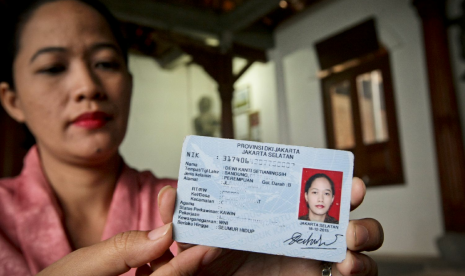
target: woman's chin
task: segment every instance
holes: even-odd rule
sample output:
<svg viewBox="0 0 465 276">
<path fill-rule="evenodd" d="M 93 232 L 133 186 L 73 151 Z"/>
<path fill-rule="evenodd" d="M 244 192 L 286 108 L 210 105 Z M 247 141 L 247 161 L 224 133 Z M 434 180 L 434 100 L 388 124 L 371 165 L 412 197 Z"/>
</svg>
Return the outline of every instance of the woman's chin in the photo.
<svg viewBox="0 0 465 276">
<path fill-rule="evenodd" d="M 72 148 L 70 152 L 74 161 L 83 165 L 96 165 L 100 163 L 108 162 L 111 159 L 118 155 L 118 145 L 100 144 L 93 144 Z"/>
<path fill-rule="evenodd" d="M 315 215 L 320 216 L 326 215 L 327 211 L 328 210 L 315 210 L 317 211 L 313 211 L 311 212 Z"/>
<path fill-rule="evenodd" d="M 110 127 L 108 127 L 97 130 L 93 132 L 87 132 L 83 130 L 71 132 L 65 139 L 66 143 L 69 148 L 75 148 L 87 156 L 91 157 L 104 155 L 108 152 L 115 152 L 118 148 L 124 138 L 125 134 L 125 130 L 120 130 L 120 128 Z"/>
</svg>

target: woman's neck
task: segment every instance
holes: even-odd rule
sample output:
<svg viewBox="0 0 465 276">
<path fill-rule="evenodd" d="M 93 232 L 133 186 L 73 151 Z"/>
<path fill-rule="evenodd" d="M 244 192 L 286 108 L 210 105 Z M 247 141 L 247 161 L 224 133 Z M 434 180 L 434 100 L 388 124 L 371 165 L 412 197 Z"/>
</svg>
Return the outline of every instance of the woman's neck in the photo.
<svg viewBox="0 0 465 276">
<path fill-rule="evenodd" d="M 315 214 L 310 211 L 309 214 L 309 220 L 312 221 L 324 222 L 326 215 L 326 214 L 321 215 Z"/>
<path fill-rule="evenodd" d="M 85 246 L 93 244 L 100 241 L 103 231 L 110 206 L 116 182 L 122 166 L 122 159 L 117 153 L 106 161 L 99 164 L 94 164 L 90 166 L 71 164 L 58 160 L 44 151 L 40 155 L 44 172 L 52 188 L 56 195 L 63 212 L 65 225 L 72 245 L 75 249 Z"/>
</svg>

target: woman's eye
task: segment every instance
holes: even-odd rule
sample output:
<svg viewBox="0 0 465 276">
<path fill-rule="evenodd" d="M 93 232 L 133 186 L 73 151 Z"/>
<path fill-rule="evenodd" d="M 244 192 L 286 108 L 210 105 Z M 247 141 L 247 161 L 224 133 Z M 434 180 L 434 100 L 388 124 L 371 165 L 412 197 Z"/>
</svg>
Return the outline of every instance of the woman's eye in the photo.
<svg viewBox="0 0 465 276">
<path fill-rule="evenodd" d="M 103 61 L 105 62 L 99 62 L 95 64 L 95 67 L 100 69 L 109 70 L 116 70 L 120 68 L 120 64 L 117 62 L 107 61 Z"/>
<path fill-rule="evenodd" d="M 52 75 L 56 75 L 66 70 L 65 66 L 59 65 L 55 65 L 53 66 L 47 67 L 43 69 L 39 70 L 40 73 Z"/>
</svg>

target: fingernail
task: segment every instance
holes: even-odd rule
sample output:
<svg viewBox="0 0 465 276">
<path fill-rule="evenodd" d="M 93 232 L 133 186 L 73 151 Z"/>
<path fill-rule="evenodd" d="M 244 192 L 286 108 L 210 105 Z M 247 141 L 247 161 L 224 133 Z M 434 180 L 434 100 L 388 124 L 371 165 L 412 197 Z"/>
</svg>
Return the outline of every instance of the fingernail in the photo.
<svg viewBox="0 0 465 276">
<path fill-rule="evenodd" d="M 368 242 L 369 238 L 368 229 L 361 225 L 356 225 L 355 228 L 355 246 L 358 247 L 362 246 Z"/>
<path fill-rule="evenodd" d="M 171 186 L 169 185 L 167 185 L 163 187 L 159 192 L 157 196 L 157 200 L 159 207 L 160 205 L 160 196 L 164 190 L 171 188 Z"/>
<path fill-rule="evenodd" d="M 202 262 L 202 266 L 205 266 L 209 264 L 213 261 L 221 254 L 222 250 L 221 248 L 211 248 L 204 256 Z"/>
<path fill-rule="evenodd" d="M 363 261 L 359 259 L 355 258 L 354 257 L 353 263 L 353 267 L 351 271 L 351 274 L 357 274 L 363 272 L 365 268 L 364 265 Z"/>
<path fill-rule="evenodd" d="M 148 233 L 148 236 L 149 240 L 155 240 L 159 239 L 168 233 L 171 229 L 171 223 L 165 225 L 153 230 Z"/>
</svg>

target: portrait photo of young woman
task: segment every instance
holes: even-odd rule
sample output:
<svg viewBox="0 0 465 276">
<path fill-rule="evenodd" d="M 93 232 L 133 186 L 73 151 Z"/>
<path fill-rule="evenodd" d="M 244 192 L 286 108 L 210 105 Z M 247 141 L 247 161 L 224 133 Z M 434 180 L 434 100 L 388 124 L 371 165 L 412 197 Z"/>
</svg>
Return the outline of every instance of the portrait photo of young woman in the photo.
<svg viewBox="0 0 465 276">
<path fill-rule="evenodd" d="M 341 192 L 342 172 L 332 171 L 326 171 L 310 169 L 303 169 L 302 178 L 301 200 L 299 208 L 299 220 L 315 221 L 320 222 L 337 224 L 339 223 L 340 201 Z"/>
</svg>

